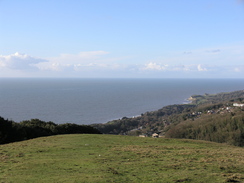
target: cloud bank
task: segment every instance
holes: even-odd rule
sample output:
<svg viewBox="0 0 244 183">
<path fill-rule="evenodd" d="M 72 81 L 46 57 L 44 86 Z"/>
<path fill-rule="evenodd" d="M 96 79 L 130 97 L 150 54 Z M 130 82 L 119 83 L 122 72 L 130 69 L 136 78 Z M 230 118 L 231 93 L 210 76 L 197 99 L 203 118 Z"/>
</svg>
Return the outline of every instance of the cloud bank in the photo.
<svg viewBox="0 0 244 183">
<path fill-rule="evenodd" d="M 201 78 L 210 77 L 214 78 L 229 77 L 233 77 L 244 78 L 244 65 L 240 64 L 243 59 L 242 55 L 239 54 L 241 49 L 235 49 L 235 53 L 239 56 L 236 63 L 225 65 L 221 64 L 219 54 L 225 51 L 222 49 L 196 50 L 190 52 L 184 53 L 179 56 L 170 57 L 156 61 L 150 61 L 146 63 L 133 64 L 133 62 L 126 61 L 124 58 L 113 58 L 110 53 L 105 51 L 98 51 L 82 52 L 75 54 L 61 54 L 57 57 L 43 58 L 38 58 L 25 54 L 21 54 L 17 52 L 14 54 L 4 56 L 0 54 L 0 77 L 76 77 L 150 77 L 157 77 L 161 78 L 166 77 L 173 77 L 177 78 L 186 77 L 203 77 Z M 211 60 L 215 60 L 215 62 L 209 62 L 204 60 Z"/>
<path fill-rule="evenodd" d="M 68 70 L 78 71 L 83 69 L 100 67 L 101 68 L 107 67 L 109 66 L 105 58 L 103 57 L 110 53 L 103 51 L 91 51 L 89 52 L 81 52 L 77 54 L 63 54 L 59 55 L 61 56 L 48 58 L 49 62 L 44 63 L 40 63 L 36 65 L 40 70 L 63 71 Z"/>
<path fill-rule="evenodd" d="M 0 68 L 4 68 L 18 70 L 29 70 L 36 69 L 36 64 L 41 63 L 48 62 L 48 60 L 32 57 L 28 55 L 24 54 L 23 54 L 16 52 L 16 53 L 9 55 L 6 56 L 0 55 Z"/>
<path fill-rule="evenodd" d="M 153 62 L 149 62 L 151 63 L 145 64 L 145 66 L 141 68 L 141 70 L 158 71 L 201 71 L 199 72 L 204 71 L 208 71 L 207 66 L 204 66 L 200 64 L 186 65 L 176 65 L 162 64 Z"/>
</svg>

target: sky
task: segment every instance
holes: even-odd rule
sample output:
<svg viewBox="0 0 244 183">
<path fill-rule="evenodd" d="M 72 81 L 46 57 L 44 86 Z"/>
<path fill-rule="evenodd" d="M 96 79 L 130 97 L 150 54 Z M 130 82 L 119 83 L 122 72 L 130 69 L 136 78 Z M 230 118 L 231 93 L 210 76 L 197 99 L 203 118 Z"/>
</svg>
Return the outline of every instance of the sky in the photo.
<svg viewBox="0 0 244 183">
<path fill-rule="evenodd" d="M 72 77 L 79 78 L 244 78 L 244 0 L 124 0 L 14 0 L 0 0 L 0 77 L 23 77 L 68 78 Z"/>
</svg>

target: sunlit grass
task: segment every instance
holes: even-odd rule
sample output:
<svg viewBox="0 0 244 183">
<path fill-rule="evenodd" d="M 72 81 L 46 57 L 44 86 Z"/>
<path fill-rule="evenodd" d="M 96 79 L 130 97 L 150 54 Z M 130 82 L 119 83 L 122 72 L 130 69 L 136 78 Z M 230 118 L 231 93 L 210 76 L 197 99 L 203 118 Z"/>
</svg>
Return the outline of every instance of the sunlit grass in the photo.
<svg viewBox="0 0 244 183">
<path fill-rule="evenodd" d="M 244 182 L 244 150 L 243 148 L 202 141 L 167 139 L 159 138 L 159 139 L 124 136 L 102 135 L 59 135 L 61 136 L 44 137 L 26 141 L 8 144 L 0 146 L 0 182 L 101 182 L 233 182 L 235 181 Z"/>
</svg>

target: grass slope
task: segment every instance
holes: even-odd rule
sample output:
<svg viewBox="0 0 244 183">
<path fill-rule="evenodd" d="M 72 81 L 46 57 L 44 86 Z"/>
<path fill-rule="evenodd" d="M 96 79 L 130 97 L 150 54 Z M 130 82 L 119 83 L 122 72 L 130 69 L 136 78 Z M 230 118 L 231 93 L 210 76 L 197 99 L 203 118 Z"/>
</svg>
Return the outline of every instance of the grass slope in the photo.
<svg viewBox="0 0 244 183">
<path fill-rule="evenodd" d="M 195 182 L 244 182 L 244 148 L 209 142 L 177 139 L 168 139 L 160 138 L 156 139 L 150 138 L 143 138 L 128 136 L 100 135 L 93 135 L 83 134 L 81 135 L 60 135 L 48 137 L 44 137 L 25 141 L 2 145 L 0 147 L 0 181 L 5 183 L 12 182 L 16 183 L 21 182 L 29 183 L 36 182 L 128 182 Z"/>
</svg>

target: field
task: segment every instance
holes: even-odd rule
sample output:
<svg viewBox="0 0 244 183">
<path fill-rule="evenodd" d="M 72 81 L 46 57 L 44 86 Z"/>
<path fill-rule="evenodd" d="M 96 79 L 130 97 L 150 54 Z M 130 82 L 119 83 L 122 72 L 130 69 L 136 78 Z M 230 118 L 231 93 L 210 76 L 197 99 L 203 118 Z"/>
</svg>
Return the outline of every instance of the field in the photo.
<svg viewBox="0 0 244 183">
<path fill-rule="evenodd" d="M 26 183 L 50 182 L 54 183 L 65 182 L 126 182 L 188 182 L 201 183 L 209 182 L 244 182 L 244 148 L 202 141 L 156 138 L 144 138 L 128 136 L 102 135 L 81 135 L 60 135 L 48 137 L 44 137 L 10 144 L 0 145 L 0 182 L 8 183 L 9 182 L 17 183 L 21 182 Z"/>
</svg>

